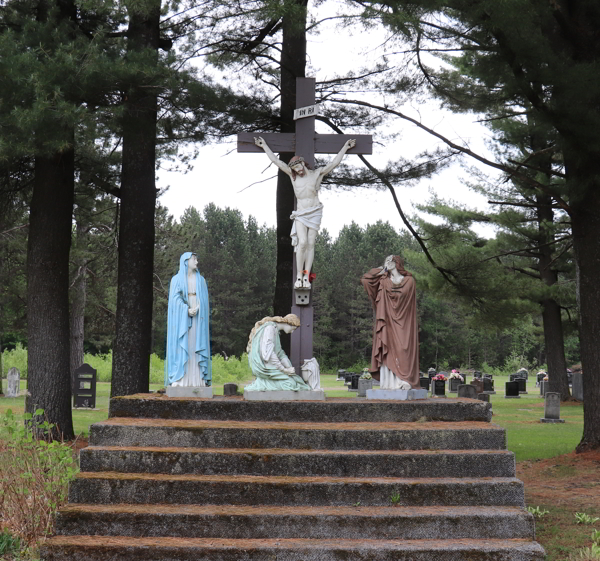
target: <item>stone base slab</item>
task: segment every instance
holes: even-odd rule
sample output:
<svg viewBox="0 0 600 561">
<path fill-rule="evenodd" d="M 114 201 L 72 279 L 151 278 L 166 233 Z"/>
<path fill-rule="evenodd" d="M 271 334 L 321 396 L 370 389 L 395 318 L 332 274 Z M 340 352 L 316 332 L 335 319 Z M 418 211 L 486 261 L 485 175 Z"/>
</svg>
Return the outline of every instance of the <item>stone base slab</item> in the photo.
<svg viewBox="0 0 600 561">
<path fill-rule="evenodd" d="M 366 391 L 366 399 L 389 400 L 414 400 L 427 399 L 427 390 L 423 389 L 399 390 L 370 389 Z"/>
<path fill-rule="evenodd" d="M 505 396 L 507 395 L 503 396 L 508 399 L 518 398 L 522 397 L 520 395 L 518 396 Z"/>
<path fill-rule="evenodd" d="M 297 401 L 301 400 L 316 401 L 325 401 L 326 398 L 324 390 L 320 390 L 312 391 L 308 390 L 300 391 L 280 390 L 266 391 L 248 391 L 244 390 L 244 400 L 251 401 Z"/>
<path fill-rule="evenodd" d="M 542 418 L 539 420 L 543 423 L 563 423 L 566 421 L 563 419 L 552 419 Z"/>
<path fill-rule="evenodd" d="M 496 391 L 485 391 L 481 392 L 481 393 L 489 395 L 496 395 Z"/>
<path fill-rule="evenodd" d="M 168 386 L 166 389 L 166 394 L 168 397 L 209 398 L 213 398 L 213 390 L 212 386 L 198 387 L 172 386 Z"/>
</svg>

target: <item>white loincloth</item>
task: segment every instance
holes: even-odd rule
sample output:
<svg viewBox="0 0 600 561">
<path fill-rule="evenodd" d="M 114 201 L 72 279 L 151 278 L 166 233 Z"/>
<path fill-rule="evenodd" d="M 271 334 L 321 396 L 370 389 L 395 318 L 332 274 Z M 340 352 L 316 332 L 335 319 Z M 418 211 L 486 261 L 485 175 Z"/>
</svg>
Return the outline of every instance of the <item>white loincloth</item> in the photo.
<svg viewBox="0 0 600 561">
<path fill-rule="evenodd" d="M 318 231 L 319 230 L 323 214 L 323 204 L 319 202 L 319 205 L 311 208 L 293 211 L 290 218 L 294 221 L 290 235 L 292 240 L 292 244 L 295 252 L 298 244 L 298 239 L 296 227 L 296 221 L 300 222 L 308 228 Z"/>
</svg>

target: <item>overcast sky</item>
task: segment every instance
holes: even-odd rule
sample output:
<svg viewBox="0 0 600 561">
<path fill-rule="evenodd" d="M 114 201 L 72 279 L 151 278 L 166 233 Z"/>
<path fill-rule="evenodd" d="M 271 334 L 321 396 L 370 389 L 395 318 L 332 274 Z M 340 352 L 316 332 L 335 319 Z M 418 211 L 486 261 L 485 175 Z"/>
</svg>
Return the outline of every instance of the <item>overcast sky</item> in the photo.
<svg viewBox="0 0 600 561">
<path fill-rule="evenodd" d="M 202 146 L 191 173 L 159 171 L 158 188 L 170 187 L 160 200 L 177 219 L 189 205 L 201 211 L 210 201 L 219 206 L 239 209 L 246 218 L 252 214 L 260 224 L 276 225 L 275 201 L 276 179 L 267 179 L 275 176 L 276 170 L 264 154 L 247 153 L 239 154 L 235 151 L 236 139 L 232 136 L 226 143 Z M 335 30 L 333 24 L 323 27 L 319 35 L 310 37 L 307 48 L 311 71 L 306 74 L 320 81 L 331 79 L 336 71 L 338 75 L 367 57 L 375 60 L 384 51 L 373 47 L 379 42 L 373 32 L 350 35 Z M 344 225 L 355 222 L 362 226 L 381 220 L 390 222 L 401 229 L 400 219 L 389 192 L 363 189 L 351 190 L 321 190 L 320 197 L 325 206 L 322 227 L 335 237 Z M 456 115 L 441 109 L 434 101 L 426 104 L 418 103 L 402 107 L 403 111 L 456 142 L 469 145 L 473 149 L 485 152 L 484 139 L 490 136 L 488 130 L 476 122 L 477 115 Z M 461 180 L 469 176 L 458 163 L 438 175 L 422 181 L 415 187 L 397 187 L 397 193 L 406 214 L 413 213 L 412 203 L 424 202 L 432 190 L 441 198 L 458 200 L 471 206 L 483 207 L 486 200 L 466 189 Z M 374 131 L 374 154 L 367 157 L 373 165 L 383 167 L 387 161 L 402 156 L 408 158 L 426 149 L 432 150 L 442 145 L 440 141 L 407 122 L 397 119 L 392 126 L 401 133 L 400 139 L 391 144 L 383 145 Z M 348 159 L 362 165 L 356 156 L 348 155 Z M 325 3 L 329 10 L 335 10 L 335 3 Z M 332 132 L 324 128 L 319 132 Z"/>
</svg>

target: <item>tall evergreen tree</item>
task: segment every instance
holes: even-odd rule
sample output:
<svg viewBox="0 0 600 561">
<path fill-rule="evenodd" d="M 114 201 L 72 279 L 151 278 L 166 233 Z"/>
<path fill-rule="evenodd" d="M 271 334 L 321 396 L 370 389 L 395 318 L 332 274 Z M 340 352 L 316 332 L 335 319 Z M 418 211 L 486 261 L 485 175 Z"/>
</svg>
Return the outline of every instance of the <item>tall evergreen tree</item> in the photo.
<svg viewBox="0 0 600 561">
<path fill-rule="evenodd" d="M 520 91 L 532 106 L 538 120 L 556 129 L 558 149 L 564 161 L 564 175 L 567 201 L 561 198 L 560 205 L 568 214 L 572 223 L 580 317 L 581 359 L 584 371 L 584 432 L 578 451 L 600 448 L 600 356 L 596 342 L 600 336 L 600 292 L 596 280 L 600 271 L 600 239 L 596 234 L 600 225 L 600 87 L 600 39 L 596 31 L 600 23 L 600 5 L 592 0 L 558 1 L 549 3 L 520 0 L 509 5 L 481 0 L 468 3 L 452 0 L 421 1 L 417 0 L 391 0 L 386 2 L 359 2 L 371 9 L 380 9 L 386 23 L 415 40 L 414 47 L 419 50 L 424 37 L 444 44 L 444 48 L 460 48 L 487 54 L 484 63 L 502 65 L 511 77 L 510 84 L 498 82 L 496 86 Z M 434 73 L 427 71 L 427 81 L 435 81 Z M 441 12 L 445 19 L 441 23 L 437 17 Z"/>
</svg>

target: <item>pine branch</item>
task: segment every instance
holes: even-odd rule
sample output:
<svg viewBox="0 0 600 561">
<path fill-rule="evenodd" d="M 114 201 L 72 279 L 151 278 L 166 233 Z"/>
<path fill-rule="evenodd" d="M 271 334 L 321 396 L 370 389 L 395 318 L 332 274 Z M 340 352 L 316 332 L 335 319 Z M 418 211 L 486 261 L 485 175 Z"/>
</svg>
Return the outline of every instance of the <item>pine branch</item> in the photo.
<svg viewBox="0 0 600 561">
<path fill-rule="evenodd" d="M 415 119 L 397 110 L 380 106 L 359 100 L 353 100 L 331 99 L 332 102 L 343 104 L 352 104 L 359 105 L 392 114 L 412 123 L 412 124 L 434 136 L 452 148 L 488 166 L 506 173 L 511 177 L 519 179 L 533 188 L 551 196 L 556 199 L 559 205 L 565 212 L 570 213 L 570 208 L 568 204 L 554 193 L 545 185 L 505 165 L 490 160 L 468 149 L 453 142 L 441 134 L 428 127 Z"/>
<path fill-rule="evenodd" d="M 369 163 L 363 155 L 358 154 L 359 157 L 371 172 L 376 175 L 379 179 L 389 190 L 393 198 L 395 205 L 404 224 L 419 244 L 431 265 L 440 272 L 444 279 L 452 285 L 458 288 L 458 284 L 455 279 L 450 278 L 450 275 L 455 276 L 452 272 L 437 265 L 435 261 L 428 250 L 427 246 L 408 220 L 405 215 L 398 200 L 394 187 L 380 171 Z M 339 134 L 344 134 L 342 130 L 334 124 L 327 120 L 322 120 Z"/>
</svg>

